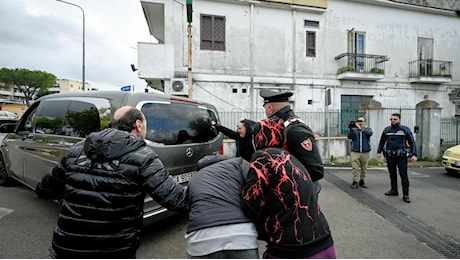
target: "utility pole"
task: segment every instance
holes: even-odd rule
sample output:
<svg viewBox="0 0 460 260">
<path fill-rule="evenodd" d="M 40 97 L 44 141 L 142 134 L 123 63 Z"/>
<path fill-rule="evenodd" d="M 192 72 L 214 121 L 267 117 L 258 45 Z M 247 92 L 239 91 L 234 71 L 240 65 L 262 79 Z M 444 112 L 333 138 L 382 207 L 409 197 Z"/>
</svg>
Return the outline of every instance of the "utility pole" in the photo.
<svg viewBox="0 0 460 260">
<path fill-rule="evenodd" d="M 188 98 L 192 98 L 192 48 L 192 24 L 191 26 L 192 20 L 192 0 L 186 0 L 187 13 L 188 31 Z"/>
<path fill-rule="evenodd" d="M 77 7 L 82 11 L 83 17 L 83 32 L 82 49 L 82 91 L 85 91 L 85 14 L 83 8 L 76 4 L 68 2 L 61 0 L 55 0 L 59 2 L 60 2 Z"/>
</svg>

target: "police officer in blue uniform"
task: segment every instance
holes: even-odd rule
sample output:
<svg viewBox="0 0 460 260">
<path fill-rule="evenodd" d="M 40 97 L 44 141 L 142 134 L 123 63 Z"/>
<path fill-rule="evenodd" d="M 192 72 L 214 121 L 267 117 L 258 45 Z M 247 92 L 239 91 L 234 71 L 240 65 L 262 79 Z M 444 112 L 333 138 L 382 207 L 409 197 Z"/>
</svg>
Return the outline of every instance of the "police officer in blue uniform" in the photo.
<svg viewBox="0 0 460 260">
<path fill-rule="evenodd" d="M 262 89 L 259 94 L 264 100 L 264 107 L 267 118 L 273 118 L 275 117 L 283 119 L 286 130 L 286 144 L 285 148 L 303 164 L 307 170 L 314 183 L 316 193 L 320 193 L 321 187 L 318 181 L 324 177 L 324 170 L 322 162 L 313 132 L 310 127 L 303 122 L 292 110 L 289 103 L 289 98 L 294 94 L 291 92 L 280 92 L 268 89 Z"/>
<path fill-rule="evenodd" d="M 388 196 L 398 196 L 397 179 L 397 166 L 400 174 L 403 194 L 403 201 L 410 203 L 411 201 L 409 195 L 409 182 L 407 172 L 408 161 L 406 160 L 410 157 L 412 163 L 417 162 L 415 141 L 411 130 L 407 127 L 400 124 L 400 113 L 393 113 L 391 117 L 391 125 L 385 128 L 382 134 L 377 152 L 377 159 L 381 160 L 381 153 L 383 152 L 387 162 L 387 167 L 389 172 L 391 184 L 391 189 L 384 194 Z"/>
</svg>

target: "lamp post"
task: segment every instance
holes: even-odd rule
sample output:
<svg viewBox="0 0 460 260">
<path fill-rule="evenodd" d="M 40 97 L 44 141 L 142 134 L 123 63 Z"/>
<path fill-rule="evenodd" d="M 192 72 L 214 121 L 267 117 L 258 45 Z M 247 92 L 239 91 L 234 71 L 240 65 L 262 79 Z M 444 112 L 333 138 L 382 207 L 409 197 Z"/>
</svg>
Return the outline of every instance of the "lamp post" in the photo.
<svg viewBox="0 0 460 260">
<path fill-rule="evenodd" d="M 83 8 L 76 4 L 61 0 L 56 0 L 56 1 L 71 5 L 77 7 L 82 11 L 83 17 L 83 32 L 82 49 L 82 91 L 85 91 L 85 14 Z"/>
</svg>

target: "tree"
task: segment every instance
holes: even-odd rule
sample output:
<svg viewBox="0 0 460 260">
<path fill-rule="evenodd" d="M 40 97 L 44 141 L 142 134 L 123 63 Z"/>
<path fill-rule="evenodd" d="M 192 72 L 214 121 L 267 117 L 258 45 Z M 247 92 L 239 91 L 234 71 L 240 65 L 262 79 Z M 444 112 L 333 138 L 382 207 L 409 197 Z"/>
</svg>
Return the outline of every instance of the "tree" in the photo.
<svg viewBox="0 0 460 260">
<path fill-rule="evenodd" d="M 49 88 L 55 86 L 56 80 L 56 76 L 50 73 L 42 71 L 37 70 L 33 70 L 33 71 L 23 68 L 10 69 L 6 68 L 0 68 L 0 82 L 4 83 L 5 87 L 15 88 L 13 89 L 24 94 L 25 100 L 28 106 L 30 106 L 30 101 L 39 93 L 46 93 Z"/>
</svg>

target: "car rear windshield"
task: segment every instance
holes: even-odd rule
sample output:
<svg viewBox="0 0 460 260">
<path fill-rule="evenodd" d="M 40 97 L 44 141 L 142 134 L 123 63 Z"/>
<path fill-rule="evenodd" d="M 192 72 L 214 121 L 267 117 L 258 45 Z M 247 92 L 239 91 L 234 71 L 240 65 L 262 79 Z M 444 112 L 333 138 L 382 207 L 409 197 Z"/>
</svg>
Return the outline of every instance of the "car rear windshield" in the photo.
<svg viewBox="0 0 460 260">
<path fill-rule="evenodd" d="M 141 108 L 147 120 L 147 134 L 146 139 L 151 141 L 168 145 L 177 144 L 198 143 L 207 142 L 217 137 L 218 132 L 212 128 L 210 122 L 213 120 L 217 122 L 218 120 L 215 112 L 205 107 L 190 103 L 190 104 L 170 102 L 161 102 L 153 103 L 144 103 Z"/>
</svg>

